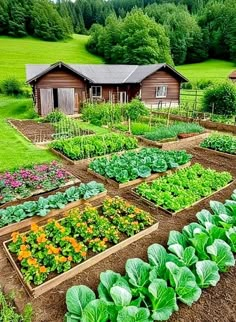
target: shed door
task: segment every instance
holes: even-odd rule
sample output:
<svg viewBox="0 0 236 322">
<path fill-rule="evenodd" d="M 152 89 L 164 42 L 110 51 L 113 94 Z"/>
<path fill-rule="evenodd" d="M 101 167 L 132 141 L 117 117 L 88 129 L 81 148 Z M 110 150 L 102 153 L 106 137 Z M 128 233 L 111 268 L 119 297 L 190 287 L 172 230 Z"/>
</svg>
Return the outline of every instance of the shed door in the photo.
<svg viewBox="0 0 236 322">
<path fill-rule="evenodd" d="M 46 115 L 53 111 L 54 107 L 53 96 L 53 90 L 51 89 L 40 89 L 40 93 L 41 107 L 41 115 Z"/>
<path fill-rule="evenodd" d="M 74 114 L 75 99 L 74 88 L 58 88 L 58 106 L 63 113 L 70 115 Z"/>
</svg>

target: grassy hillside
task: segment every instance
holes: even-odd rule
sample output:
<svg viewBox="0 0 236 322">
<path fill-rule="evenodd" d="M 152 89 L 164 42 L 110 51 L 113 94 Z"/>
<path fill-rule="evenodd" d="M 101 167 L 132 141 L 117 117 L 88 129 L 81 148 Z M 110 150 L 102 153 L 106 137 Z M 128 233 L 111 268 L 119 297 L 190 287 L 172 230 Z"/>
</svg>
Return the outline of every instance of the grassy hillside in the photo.
<svg viewBox="0 0 236 322">
<path fill-rule="evenodd" d="M 222 60 L 217 60 L 211 59 L 204 62 L 193 64 L 188 64 L 180 66 L 177 66 L 176 69 L 185 76 L 191 81 L 196 81 L 201 79 L 222 80 L 226 79 L 231 72 L 236 69 L 236 67 L 234 63 Z"/>
<path fill-rule="evenodd" d="M 25 64 L 44 63 L 54 63 L 58 61 L 63 61 L 69 63 L 102 63 L 102 59 L 90 53 L 86 50 L 85 45 L 88 39 L 88 36 L 74 35 L 74 38 L 65 42 L 48 42 L 29 37 L 21 39 L 2 36 L 0 38 L 0 50 L 1 54 L 0 65 L 0 81 L 10 76 L 15 76 L 22 81 L 25 81 Z"/>
</svg>

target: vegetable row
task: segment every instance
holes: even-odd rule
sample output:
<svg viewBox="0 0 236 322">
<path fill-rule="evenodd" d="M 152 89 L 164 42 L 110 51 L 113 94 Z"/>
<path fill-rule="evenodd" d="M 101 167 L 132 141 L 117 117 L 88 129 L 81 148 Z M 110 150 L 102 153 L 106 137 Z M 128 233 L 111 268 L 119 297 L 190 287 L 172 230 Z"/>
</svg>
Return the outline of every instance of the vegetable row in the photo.
<svg viewBox="0 0 236 322">
<path fill-rule="evenodd" d="M 138 142 L 136 138 L 129 137 L 124 135 L 113 133 L 103 135 L 97 135 L 77 137 L 69 139 L 60 140 L 53 142 L 50 146 L 56 150 L 62 153 L 67 157 L 73 160 L 79 160 L 103 155 L 121 151 L 133 149 L 138 147 Z"/>
<path fill-rule="evenodd" d="M 18 169 L 12 172 L 6 172 L 0 175 L 0 205 L 5 203 L 16 199 L 17 198 L 24 198 L 30 196 L 35 190 L 41 189 L 45 191 L 49 191 L 60 187 L 64 185 L 74 177 L 67 172 L 55 161 L 54 161 L 49 164 L 45 164 L 35 165 L 31 167 L 23 168 Z"/>
<path fill-rule="evenodd" d="M 212 135 L 205 139 L 200 145 L 201 147 L 206 148 L 212 149 L 218 151 L 235 155 L 236 153 L 236 137 L 232 135 L 226 135 L 212 134 Z"/>
<path fill-rule="evenodd" d="M 196 123 L 178 123 L 168 126 L 162 126 L 158 128 L 151 132 L 145 133 L 144 136 L 146 138 L 153 141 L 157 141 L 170 138 L 176 138 L 179 134 L 196 133 L 200 133 L 199 134 L 205 131 L 205 128 Z"/>
<path fill-rule="evenodd" d="M 178 301 L 190 306 L 200 298 L 203 289 L 217 284 L 220 279 L 220 272 L 226 272 L 230 266 L 235 266 L 234 254 L 236 250 L 236 189 L 232 196 L 232 200 L 227 200 L 225 204 L 214 201 L 210 202 L 211 211 L 203 210 L 197 213 L 198 222 L 191 223 L 183 228 L 182 232 L 170 231 L 168 242 L 168 250 L 159 244 L 153 244 L 147 250 L 148 262 L 135 258 L 127 260 L 125 268 L 126 273 L 124 276 L 110 270 L 101 273 L 97 300 L 95 293 L 85 285 L 74 286 L 67 291 L 66 300 L 67 308 L 66 321 L 97 322 L 125 322 L 138 321 L 147 322 L 168 320 L 173 313 L 178 310 Z"/>
<path fill-rule="evenodd" d="M 159 173 L 164 172 L 170 169 L 176 168 L 186 163 L 191 160 L 192 156 L 184 151 L 166 151 L 155 148 L 144 148 L 137 152 L 130 151 L 126 152 L 121 155 L 114 155 L 109 158 L 104 157 L 95 159 L 90 163 L 89 168 L 93 171 L 101 175 L 114 180 L 119 183 L 123 183 L 131 181 L 138 178 L 144 178 L 148 177 L 153 173 Z"/>
<path fill-rule="evenodd" d="M 218 172 L 209 168 L 207 169 L 197 163 L 192 166 L 182 169 L 172 174 L 157 179 L 149 183 L 143 182 L 135 189 L 136 193 L 157 205 L 171 212 L 176 212 L 191 206 L 194 203 L 205 197 L 209 196 L 214 192 L 225 186 L 233 179 L 229 172 Z"/>
<path fill-rule="evenodd" d="M 31 225 L 31 230 L 25 234 L 20 234 L 17 232 L 12 233 L 12 242 L 7 246 L 10 252 L 16 254 L 22 273 L 26 282 L 31 282 L 35 285 L 41 284 L 46 281 L 50 273 L 55 272 L 59 274 L 66 271 L 70 270 L 74 265 L 86 260 L 87 256 L 92 256 L 105 250 L 109 247 L 120 242 L 121 240 L 137 233 L 153 224 L 153 219 L 149 214 L 130 204 L 119 197 L 107 198 L 99 208 L 88 206 L 81 212 L 78 208 L 74 208 L 61 220 L 49 220 L 45 226 L 41 227 L 35 224 Z"/>
<path fill-rule="evenodd" d="M 19 222 L 27 218 L 35 216 L 45 216 L 53 209 L 62 209 L 68 204 L 75 201 L 82 199 L 88 199 L 104 191 L 105 191 L 104 185 L 96 182 L 92 181 L 86 184 L 82 183 L 78 186 L 74 186 L 69 188 L 64 192 L 58 192 L 54 194 L 47 197 L 41 197 L 36 201 L 28 201 L 18 205 L 14 206 L 10 206 L 4 209 L 0 209 L 0 228 L 16 222 Z"/>
</svg>

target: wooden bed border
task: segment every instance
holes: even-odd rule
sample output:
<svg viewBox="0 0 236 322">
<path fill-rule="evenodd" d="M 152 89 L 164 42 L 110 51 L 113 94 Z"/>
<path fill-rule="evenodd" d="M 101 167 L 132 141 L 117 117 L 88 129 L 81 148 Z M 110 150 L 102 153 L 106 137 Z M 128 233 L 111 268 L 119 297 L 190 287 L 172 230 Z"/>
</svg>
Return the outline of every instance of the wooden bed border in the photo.
<svg viewBox="0 0 236 322">
<path fill-rule="evenodd" d="M 189 206 L 175 212 L 172 212 L 162 207 L 157 205 L 153 202 L 140 195 L 136 192 L 134 188 L 131 190 L 131 194 L 137 198 L 141 199 L 146 205 L 150 206 L 156 210 L 156 211 L 161 210 L 167 214 L 171 216 L 174 216 L 185 210 L 189 209 L 193 207 L 199 203 L 213 196 L 219 192 L 236 183 L 236 180 L 232 180 L 232 181 L 223 187 L 214 192 L 208 196 L 205 197 L 200 199 Z"/>
<path fill-rule="evenodd" d="M 236 158 L 236 154 L 232 154 L 223 152 L 208 148 L 205 148 L 198 146 L 193 149 L 198 150 L 202 152 L 212 152 L 220 156 L 223 156 L 227 158 Z"/>
<path fill-rule="evenodd" d="M 11 239 L 3 242 L 3 248 L 6 255 L 11 264 L 15 270 L 18 276 L 26 291 L 30 297 L 36 298 L 59 285 L 65 281 L 75 276 L 85 270 L 96 264 L 104 259 L 135 242 L 157 230 L 159 226 L 159 222 L 152 216 L 151 216 L 155 223 L 151 226 L 132 236 L 128 238 L 100 253 L 94 256 L 75 266 L 67 272 L 62 273 L 38 286 L 33 287 L 28 283 L 26 283 L 22 274 L 11 254 L 6 246 L 13 240 Z M 98 209 L 101 205 L 97 207 Z"/>
<path fill-rule="evenodd" d="M 139 184 L 143 182 L 148 182 L 154 180 L 158 178 L 175 172 L 179 170 L 190 166 L 191 165 L 191 161 L 190 161 L 185 164 L 173 169 L 168 170 L 164 172 L 151 174 L 149 177 L 145 178 L 138 178 L 134 180 L 124 183 L 119 183 L 112 179 L 107 178 L 95 172 L 88 168 L 87 171 L 89 173 L 101 180 L 110 184 L 118 189 L 128 188 L 128 187 Z"/>
<path fill-rule="evenodd" d="M 71 209 L 84 204 L 88 202 L 91 202 L 104 197 L 107 195 L 107 191 L 105 191 L 101 193 L 86 200 L 82 199 L 72 202 L 68 204 L 62 209 L 54 209 L 49 212 L 46 216 L 36 216 L 38 215 L 23 220 L 19 222 L 10 224 L 10 225 L 0 228 L 0 237 L 13 232 L 16 231 L 21 230 L 29 226 L 34 223 L 35 224 L 37 224 L 43 221 L 54 217 Z"/>
</svg>

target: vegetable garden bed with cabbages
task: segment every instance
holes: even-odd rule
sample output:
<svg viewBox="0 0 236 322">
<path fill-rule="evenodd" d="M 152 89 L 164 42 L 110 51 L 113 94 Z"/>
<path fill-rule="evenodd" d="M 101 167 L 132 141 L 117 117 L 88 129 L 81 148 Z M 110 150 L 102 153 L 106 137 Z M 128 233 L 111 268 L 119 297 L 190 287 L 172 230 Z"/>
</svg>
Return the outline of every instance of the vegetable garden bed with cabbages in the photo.
<svg viewBox="0 0 236 322">
<path fill-rule="evenodd" d="M 224 135 L 216 134 L 212 134 L 212 135 L 205 139 L 200 145 L 200 147 L 204 149 L 208 149 L 216 151 L 216 153 L 228 154 L 232 155 L 236 155 L 236 137 L 231 135 Z"/>
<path fill-rule="evenodd" d="M 66 171 L 55 160 L 49 164 L 45 164 L 33 165 L 32 167 L 22 168 L 16 170 L 11 172 L 7 172 L 0 174 L 0 205 L 6 206 L 6 204 L 15 200 L 19 200 L 35 195 L 54 190 L 61 187 L 72 185 L 81 181 L 75 177 L 71 174 Z"/>
<path fill-rule="evenodd" d="M 232 180 L 232 175 L 228 172 L 218 172 L 214 170 L 205 168 L 199 164 L 194 164 L 194 165 L 185 169 L 182 169 L 174 173 L 153 181 L 150 183 L 143 183 L 133 190 L 133 193 L 141 197 L 146 202 L 150 202 L 150 204 L 159 207 L 169 214 L 174 215 L 183 210 L 192 206 L 202 200 L 202 199 L 210 196 L 221 189 L 225 188 Z"/>
<path fill-rule="evenodd" d="M 148 213 L 127 202 L 119 197 L 108 198 L 103 201 L 102 205 L 96 208 L 88 205 L 83 211 L 78 208 L 75 208 L 67 213 L 63 219 L 57 220 L 51 220 L 44 226 L 40 227 L 34 223 L 31 227 L 31 230 L 23 234 L 15 231 L 12 235 L 12 240 L 5 242 L 4 247 L 8 257 L 15 269 L 29 294 L 36 297 L 65 281 L 65 279 L 72 277 L 111 254 L 157 229 L 158 225 L 157 221 Z"/>
<path fill-rule="evenodd" d="M 120 155 L 113 155 L 110 157 L 103 157 L 95 159 L 89 164 L 88 171 L 97 177 L 114 185 L 118 188 L 123 188 L 140 183 L 143 181 L 152 180 L 181 168 L 189 166 L 192 156 L 184 151 L 165 151 L 155 148 L 144 148 L 139 151 L 126 152 Z"/>
<path fill-rule="evenodd" d="M 82 183 L 78 186 L 74 186 L 69 188 L 63 192 L 59 192 L 52 194 L 47 197 L 41 197 L 37 200 L 33 201 L 28 201 L 18 205 L 6 207 L 5 209 L 0 209 L 0 236 L 2 236 L 17 230 L 19 230 L 29 226 L 34 223 L 39 223 L 44 220 L 50 218 L 54 217 L 58 215 L 63 211 L 64 212 L 82 204 L 86 201 L 90 202 L 97 199 L 105 196 L 107 192 L 102 184 L 93 181 L 86 184 Z"/>
</svg>

